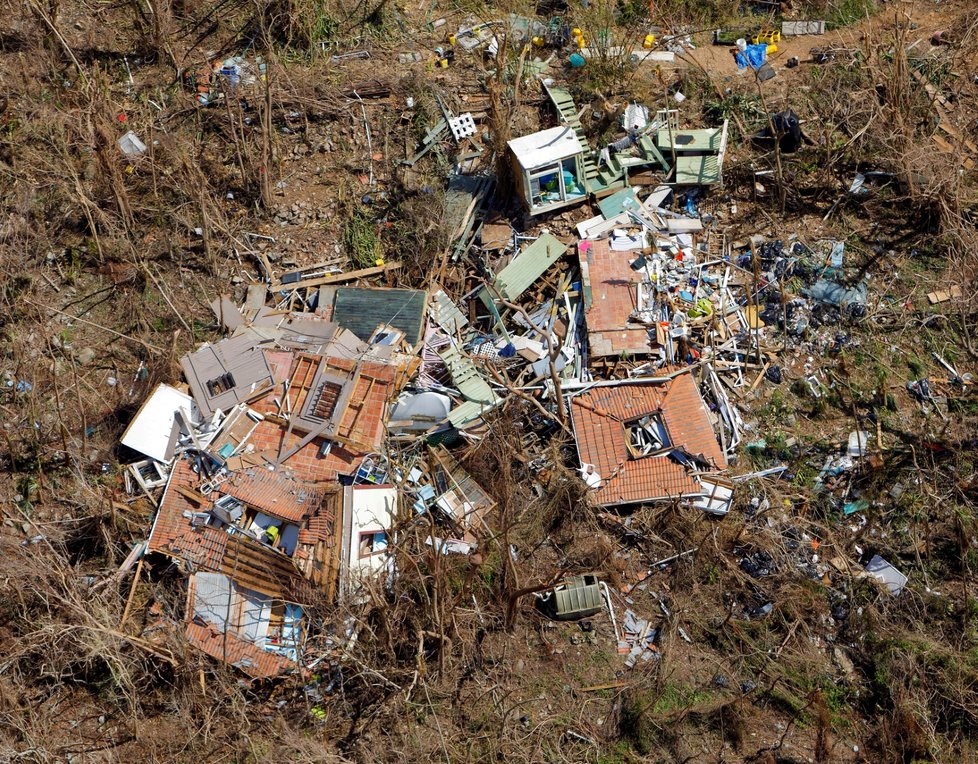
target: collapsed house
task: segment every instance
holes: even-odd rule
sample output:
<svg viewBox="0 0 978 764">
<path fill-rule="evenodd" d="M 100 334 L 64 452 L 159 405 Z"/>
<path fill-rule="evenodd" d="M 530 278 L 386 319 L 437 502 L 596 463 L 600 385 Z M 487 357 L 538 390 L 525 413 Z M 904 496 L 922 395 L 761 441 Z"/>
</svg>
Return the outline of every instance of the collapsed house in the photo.
<svg viewBox="0 0 978 764">
<path fill-rule="evenodd" d="M 306 657 L 308 644 L 340 601 L 359 605 L 378 591 L 384 577 L 397 575 L 391 552 L 401 529 L 417 522 L 433 555 L 476 555 L 493 532 L 494 500 L 468 472 L 458 451 L 487 437 L 500 410 L 517 396 L 538 405 L 521 425 L 519 454 L 533 474 L 550 466 L 544 440 L 563 428 L 573 433 L 581 474 L 598 507 L 627 509 L 654 502 L 680 502 L 723 516 L 732 504 L 733 484 L 724 475 L 739 439 L 739 416 L 725 391 L 743 386 L 743 349 L 759 343 L 757 306 L 744 299 L 745 270 L 730 259 L 730 247 L 695 209 L 700 188 L 721 183 L 727 128 L 681 129 L 677 112 L 629 104 L 623 116 L 624 137 L 602 151 L 590 147 L 569 90 L 544 82 L 542 89 L 556 111 L 558 125 L 508 142 L 521 204 L 534 217 L 592 200 L 600 214 L 577 223 L 577 237 L 563 229 L 519 232 L 503 217 L 488 218 L 494 180 L 466 173 L 464 161 L 448 183 L 444 217 L 452 237 L 443 262 L 472 265 L 465 286 L 432 284 L 427 290 L 345 284 L 402 267 L 394 262 L 341 274 L 321 263 L 273 275 L 266 263 L 267 283 L 249 285 L 241 307 L 222 295 L 210 307 L 228 336 L 188 353 L 179 361 L 187 386 L 161 385 L 149 396 L 121 439 L 134 456 L 126 472 L 129 493 L 147 495 L 157 510 L 142 554 L 182 573 L 187 598 L 183 614 L 173 614 L 190 645 L 261 680 L 317 661 Z M 458 119 L 447 117 L 408 165 L 419 161 L 449 127 L 458 144 Z M 645 188 L 629 174 L 637 168 L 646 184 L 656 169 L 663 183 Z"/>
<path fill-rule="evenodd" d="M 388 433 L 453 432 L 452 412 L 461 424 L 477 418 L 484 406 L 459 414 L 469 402 L 431 391 L 405 392 L 405 387 L 424 365 L 416 350 L 435 321 L 464 323 L 464 316 L 447 299 L 428 301 L 428 293 L 416 290 L 339 288 L 315 293 L 324 311 L 292 313 L 257 307 L 239 309 L 226 297 L 214 301 L 212 310 L 231 336 L 199 348 L 180 359 L 187 389 L 160 384 L 144 402 L 121 438 L 122 446 L 143 458 L 133 460 L 125 472 L 129 493 L 143 493 L 158 507 L 146 543 L 129 557 L 171 562 L 185 575 L 187 596 L 182 629 L 189 644 L 259 680 L 294 669 L 310 631 L 310 613 L 320 614 L 339 601 L 357 602 L 368 597 L 380 573 L 393 573 L 390 545 L 403 494 L 416 515 L 433 512 L 444 529 L 428 542 L 442 553 L 471 553 L 485 529 L 484 516 L 495 504 L 447 452 L 431 451 L 429 460 L 404 473 L 391 466 L 385 457 Z M 439 360 L 459 376 L 468 359 L 445 348 Z M 500 400 L 488 386 L 477 394 Z"/>
<path fill-rule="evenodd" d="M 704 486 L 697 474 L 718 472 L 728 467 L 693 377 L 687 373 L 652 380 L 634 380 L 635 384 L 618 384 L 594 387 L 571 397 L 571 415 L 583 479 L 594 491 L 594 502 L 603 508 L 666 501 L 697 500 L 704 496 Z"/>
<path fill-rule="evenodd" d="M 397 489 L 364 468 L 383 447 L 388 409 L 418 363 L 406 345 L 389 340 L 392 330 L 403 341 L 403 330 L 376 328 L 381 342 L 363 342 L 349 329 L 315 316 L 264 316 L 252 323 L 222 311 L 226 326 L 234 326 L 233 335 L 182 357 L 181 363 L 191 394 L 161 384 L 144 404 L 121 439 L 124 445 L 148 457 L 129 466 L 132 486 L 147 493 L 163 485 L 163 492 L 144 551 L 151 556 L 169 558 L 187 573 L 186 637 L 191 644 L 257 678 L 272 676 L 295 664 L 301 651 L 307 608 L 358 595 L 370 574 L 385 567 L 388 537 L 397 513 Z"/>
<path fill-rule="evenodd" d="M 579 110 L 568 90 L 544 83 L 542 88 L 556 111 L 559 125 L 510 140 L 507 145 L 517 184 L 517 194 L 526 210 L 535 216 L 584 202 L 588 198 L 601 199 L 630 186 L 631 170 L 657 166 L 665 181 L 676 187 L 706 187 L 721 184 L 728 137 L 728 124 L 726 120 L 718 127 L 695 129 L 680 127 L 678 109 L 660 110 L 651 121 L 647 108 L 638 104 L 629 104 L 620 121 L 626 135 L 598 152 L 591 148 L 579 119 Z"/>
</svg>

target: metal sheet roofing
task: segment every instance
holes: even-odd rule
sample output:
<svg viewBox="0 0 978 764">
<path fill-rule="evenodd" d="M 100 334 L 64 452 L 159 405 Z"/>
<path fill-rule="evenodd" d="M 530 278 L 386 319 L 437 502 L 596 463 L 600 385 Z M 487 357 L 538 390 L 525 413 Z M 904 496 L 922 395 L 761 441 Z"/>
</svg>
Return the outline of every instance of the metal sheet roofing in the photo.
<svg viewBox="0 0 978 764">
<path fill-rule="evenodd" d="M 415 347 L 418 343 L 423 329 L 427 298 L 427 293 L 419 290 L 401 289 L 344 287 L 337 289 L 332 317 L 335 322 L 351 331 L 362 340 L 368 340 L 380 324 L 387 324 L 404 332 L 406 341 Z"/>
<path fill-rule="evenodd" d="M 459 352 L 455 347 L 449 346 L 438 353 L 445 364 L 455 386 L 466 399 L 477 403 L 494 405 L 498 402 L 498 398 L 488 383 L 476 367 L 472 360 Z"/>
<path fill-rule="evenodd" d="M 504 299 L 511 300 L 516 299 L 528 288 L 555 262 L 563 255 L 567 248 L 565 244 L 551 234 L 545 233 L 520 252 L 511 262 L 496 275 L 493 286 Z"/>
<path fill-rule="evenodd" d="M 229 338 L 202 348 L 183 357 L 180 363 L 191 389 L 194 399 L 204 416 L 209 416 L 217 409 L 228 410 L 238 403 L 245 402 L 274 383 L 271 371 L 263 353 L 250 336 Z"/>
</svg>

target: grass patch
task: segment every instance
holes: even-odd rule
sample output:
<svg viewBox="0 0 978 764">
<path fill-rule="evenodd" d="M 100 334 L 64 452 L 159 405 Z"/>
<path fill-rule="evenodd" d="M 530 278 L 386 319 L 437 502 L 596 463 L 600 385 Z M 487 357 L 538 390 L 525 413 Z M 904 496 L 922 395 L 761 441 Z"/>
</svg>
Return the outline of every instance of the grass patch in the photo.
<svg viewBox="0 0 978 764">
<path fill-rule="evenodd" d="M 343 225 L 342 243 L 352 265 L 356 268 L 367 268 L 373 266 L 377 260 L 382 257 L 382 247 L 376 224 L 371 219 L 368 212 L 364 207 L 357 205 Z"/>
<path fill-rule="evenodd" d="M 878 10 L 876 0 L 832 0 L 826 7 L 824 13 L 827 29 L 835 29 L 854 24 L 864 19 L 875 15 Z"/>
</svg>

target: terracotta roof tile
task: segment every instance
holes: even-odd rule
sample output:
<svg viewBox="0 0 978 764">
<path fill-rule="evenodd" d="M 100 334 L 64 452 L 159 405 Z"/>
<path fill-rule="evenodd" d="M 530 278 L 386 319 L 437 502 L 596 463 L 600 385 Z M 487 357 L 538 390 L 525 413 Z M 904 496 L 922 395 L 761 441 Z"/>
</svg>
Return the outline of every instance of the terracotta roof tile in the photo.
<svg viewBox="0 0 978 764">
<path fill-rule="evenodd" d="M 228 480 L 220 486 L 221 492 L 247 503 L 267 514 L 286 521 L 297 523 L 317 508 L 324 496 L 323 488 L 298 480 L 286 470 L 282 469 L 274 471 L 261 467 L 251 467 L 232 473 Z"/>
<path fill-rule="evenodd" d="M 610 239 L 594 241 L 584 241 L 578 246 L 582 273 L 586 273 L 585 284 L 590 287 L 591 303 L 585 313 L 590 353 L 594 357 L 603 357 L 622 354 L 641 355 L 650 353 L 652 346 L 647 328 L 630 324 L 629 317 L 637 305 L 636 285 L 642 277 L 630 267 L 638 254 L 634 252 L 618 252 L 610 249 Z"/>
<path fill-rule="evenodd" d="M 643 385 L 624 385 L 595 388 L 572 399 L 571 413 L 581 463 L 593 465 L 602 482 L 595 499 L 603 506 L 676 498 L 699 493 L 699 485 L 683 465 L 666 454 L 635 459 L 629 454 L 627 425 L 629 421 L 651 414 L 659 414 L 665 424 L 671 443 L 694 455 L 703 455 L 715 468 L 724 468 L 726 463 L 715 437 L 708 415 L 691 376 L 685 373 L 668 382 Z"/>
<path fill-rule="evenodd" d="M 181 459 L 175 462 L 149 538 L 148 551 L 160 552 L 187 560 L 199 568 L 216 570 L 226 548 L 227 534 L 212 527 L 193 528 L 190 519 L 183 514 L 210 510 L 210 504 L 198 505 L 177 490 L 177 486 L 196 491 L 200 480 L 189 460 Z"/>
<path fill-rule="evenodd" d="M 672 440 L 676 443 L 682 444 L 691 455 L 703 458 L 717 469 L 723 469 L 727 467 L 725 456 L 719 445 L 710 419 L 693 377 L 689 374 L 682 374 L 672 380 L 662 408 L 662 413 Z"/>
<path fill-rule="evenodd" d="M 187 623 L 186 638 L 189 644 L 218 660 L 226 662 L 256 679 L 272 678 L 294 668 L 295 664 L 284 656 L 267 651 L 230 633 L 225 634 L 210 626 L 191 621 Z"/>
<path fill-rule="evenodd" d="M 325 457 L 319 455 L 323 440 L 317 437 L 286 460 L 285 465 L 300 479 L 312 482 L 334 482 L 340 474 L 352 474 L 367 453 L 336 444 Z M 275 461 L 280 453 L 285 453 L 302 440 L 304 435 L 299 432 L 288 433 L 286 427 L 266 419 L 259 423 L 252 435 L 250 442 L 259 454 L 264 454 L 271 461 Z"/>
</svg>

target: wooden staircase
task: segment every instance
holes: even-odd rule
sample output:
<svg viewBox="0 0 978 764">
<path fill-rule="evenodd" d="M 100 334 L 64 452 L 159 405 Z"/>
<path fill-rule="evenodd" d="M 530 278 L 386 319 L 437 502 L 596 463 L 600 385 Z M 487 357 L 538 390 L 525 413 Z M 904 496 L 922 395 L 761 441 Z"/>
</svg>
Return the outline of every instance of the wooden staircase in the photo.
<svg viewBox="0 0 978 764">
<path fill-rule="evenodd" d="M 571 127 L 586 150 L 582 158 L 582 164 L 585 176 L 584 181 L 586 193 L 602 195 L 626 187 L 626 171 L 618 162 L 616 158 L 612 156 L 610 164 L 600 166 L 597 154 L 591 149 L 578 116 L 578 110 L 568 90 L 560 87 L 549 87 L 544 83 L 544 90 L 556 108 L 561 122 Z"/>
</svg>

